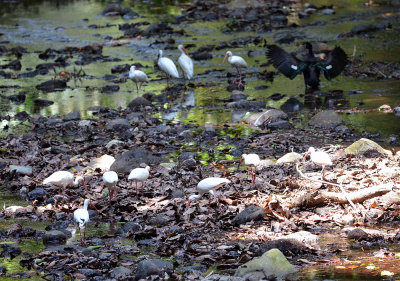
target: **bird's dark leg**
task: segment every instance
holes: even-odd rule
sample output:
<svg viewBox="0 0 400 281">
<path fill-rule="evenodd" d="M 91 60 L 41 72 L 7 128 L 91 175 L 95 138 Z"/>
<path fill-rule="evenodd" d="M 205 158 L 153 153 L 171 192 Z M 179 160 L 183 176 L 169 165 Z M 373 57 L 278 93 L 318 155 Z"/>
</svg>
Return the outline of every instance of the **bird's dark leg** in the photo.
<svg viewBox="0 0 400 281">
<path fill-rule="evenodd" d="M 140 91 L 142 86 L 144 82 L 140 82 L 139 87 L 139 91 Z"/>
<path fill-rule="evenodd" d="M 136 189 L 136 196 L 138 199 L 138 185 L 137 181 L 135 181 Z"/>
<path fill-rule="evenodd" d="M 169 86 L 168 73 L 166 76 L 167 84 L 167 88 Z"/>
<path fill-rule="evenodd" d="M 322 180 L 325 180 L 325 166 L 323 166 L 322 173 Z"/>
<path fill-rule="evenodd" d="M 255 185 L 256 170 L 254 166 L 254 170 L 253 171 L 253 166 L 251 167 L 252 171 L 252 184 Z"/>
<path fill-rule="evenodd" d="M 138 84 L 139 83 L 135 82 L 137 90 L 137 97 L 139 97 L 139 89 Z"/>
</svg>

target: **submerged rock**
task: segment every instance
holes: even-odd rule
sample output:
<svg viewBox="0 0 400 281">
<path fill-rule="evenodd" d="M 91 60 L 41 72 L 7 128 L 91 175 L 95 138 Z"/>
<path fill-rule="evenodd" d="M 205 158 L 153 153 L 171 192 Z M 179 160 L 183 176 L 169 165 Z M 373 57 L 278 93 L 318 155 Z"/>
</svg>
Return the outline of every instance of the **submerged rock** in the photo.
<svg viewBox="0 0 400 281">
<path fill-rule="evenodd" d="M 276 249 L 272 249 L 267 252 L 263 254 L 260 258 L 256 258 L 246 263 L 238 268 L 235 273 L 235 276 L 245 277 L 247 274 L 255 272 L 263 272 L 263 278 L 271 279 L 275 279 L 281 280 L 285 276 L 292 273 L 297 272 L 294 266 L 290 264 L 280 250 Z"/>
<path fill-rule="evenodd" d="M 333 129 L 339 125 L 342 124 L 342 120 L 340 115 L 334 111 L 332 110 L 325 110 L 320 112 L 315 115 L 310 119 L 309 124 L 310 126 L 328 129 Z"/>
<path fill-rule="evenodd" d="M 264 125 L 264 123 L 269 122 L 274 122 L 280 120 L 286 120 L 289 116 L 284 112 L 280 110 L 274 109 L 269 109 L 261 113 L 255 113 L 246 118 L 245 121 L 248 125 L 259 127 Z"/>
<path fill-rule="evenodd" d="M 46 245 L 56 245 L 65 244 L 66 242 L 67 237 L 65 233 L 61 231 L 57 230 L 51 230 L 53 231 L 48 231 L 44 234 L 43 239 L 43 244 Z"/>
<path fill-rule="evenodd" d="M 67 86 L 66 82 L 62 80 L 51 80 L 44 82 L 36 86 L 37 89 L 46 92 L 59 91 L 65 89 Z"/>
<path fill-rule="evenodd" d="M 76 110 L 74 110 L 72 111 L 66 115 L 63 119 L 63 121 L 70 121 L 79 120 L 81 119 L 81 115 L 80 111 Z"/>
</svg>

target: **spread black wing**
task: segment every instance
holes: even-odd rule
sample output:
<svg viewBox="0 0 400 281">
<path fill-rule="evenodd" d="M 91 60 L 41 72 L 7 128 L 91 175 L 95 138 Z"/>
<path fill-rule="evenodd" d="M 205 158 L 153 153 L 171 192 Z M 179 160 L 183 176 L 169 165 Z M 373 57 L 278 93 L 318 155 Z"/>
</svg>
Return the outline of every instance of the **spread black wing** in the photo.
<svg viewBox="0 0 400 281">
<path fill-rule="evenodd" d="M 302 70 L 300 64 L 301 62 L 295 58 L 295 57 L 276 45 L 269 45 L 268 47 L 267 45 L 268 50 L 267 52 L 267 56 L 270 60 L 275 68 L 277 68 L 280 72 L 286 76 L 291 79 L 295 78 L 297 74 L 299 74 Z"/>
<path fill-rule="evenodd" d="M 327 57 L 324 61 L 323 63 L 324 65 L 323 69 L 325 78 L 328 80 L 337 76 L 343 71 L 345 67 L 348 62 L 348 59 L 346 54 L 343 49 L 339 47 L 335 47 L 332 51 L 328 53 Z"/>
</svg>

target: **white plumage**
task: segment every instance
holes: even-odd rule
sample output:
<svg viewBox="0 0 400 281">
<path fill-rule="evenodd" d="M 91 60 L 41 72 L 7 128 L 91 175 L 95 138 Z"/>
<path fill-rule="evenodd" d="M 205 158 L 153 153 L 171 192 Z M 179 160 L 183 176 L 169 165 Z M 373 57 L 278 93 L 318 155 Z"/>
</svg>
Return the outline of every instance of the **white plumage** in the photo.
<svg viewBox="0 0 400 281">
<path fill-rule="evenodd" d="M 309 154 L 312 162 L 323 167 L 321 174 L 322 175 L 322 179 L 325 179 L 325 166 L 327 166 L 332 165 L 332 161 L 330 157 L 326 152 L 320 151 L 315 151 L 315 149 L 314 147 L 310 147 L 304 157 L 303 160 L 304 161 Z"/>
<path fill-rule="evenodd" d="M 177 49 L 181 51 L 181 54 L 178 60 L 178 64 L 179 64 L 183 72 L 183 76 L 188 80 L 189 80 L 193 77 L 194 73 L 193 66 L 193 61 L 192 61 L 183 45 L 179 45 Z"/>
<path fill-rule="evenodd" d="M 73 214 L 74 216 L 74 220 L 78 225 L 81 238 L 81 243 L 84 244 L 84 242 L 86 234 L 86 223 L 88 223 L 90 221 L 89 216 L 88 207 L 90 200 L 91 199 L 85 199 L 84 203 L 84 207 L 80 209 L 75 210 Z M 84 237 L 82 240 L 81 228 L 85 229 L 84 230 Z"/>
<path fill-rule="evenodd" d="M 147 180 L 150 175 L 150 168 L 151 167 L 147 166 L 144 168 L 136 168 L 131 171 L 128 177 L 128 180 L 134 180 L 136 184 L 136 193 L 138 196 L 137 181 L 141 181 L 142 182 L 146 180 Z"/>
<path fill-rule="evenodd" d="M 71 185 L 78 186 L 80 182 L 81 183 L 85 189 L 85 190 L 88 196 L 88 191 L 84 181 L 84 178 L 81 176 L 77 176 L 74 181 L 74 175 L 71 173 L 67 171 L 57 171 L 52 174 L 42 182 L 46 185 L 48 184 L 52 184 L 59 187 L 59 194 L 61 194 L 61 188 L 63 188 L 63 202 L 64 200 L 66 187 Z"/>
<path fill-rule="evenodd" d="M 116 185 L 118 181 L 118 174 L 114 171 L 108 171 L 103 174 L 103 181 L 107 188 L 108 188 L 109 192 L 110 201 L 112 200 L 113 194 L 114 194 Z"/>
<path fill-rule="evenodd" d="M 166 74 L 167 80 L 167 85 L 168 83 L 168 77 L 170 76 L 175 78 L 179 78 L 179 74 L 177 69 L 174 63 L 171 59 L 164 57 L 162 57 L 163 53 L 162 50 L 159 50 L 158 67 Z"/>
<path fill-rule="evenodd" d="M 222 185 L 226 183 L 230 183 L 231 181 L 225 178 L 214 177 L 210 177 L 200 181 L 197 186 L 197 190 L 200 194 L 193 194 L 189 196 L 189 199 L 187 204 L 186 211 L 189 207 L 191 202 L 200 198 L 207 192 L 211 194 L 215 199 L 218 205 L 219 205 L 219 201 L 214 192 L 214 189 L 216 189 Z"/>
<path fill-rule="evenodd" d="M 231 51 L 227 51 L 225 56 L 223 60 L 223 63 L 228 57 L 228 61 L 231 65 L 231 66 L 235 67 L 239 75 L 239 80 L 235 79 L 233 82 L 238 84 L 239 86 L 242 85 L 243 85 L 242 80 L 241 68 L 246 68 L 248 67 L 246 62 L 242 57 L 238 56 L 234 56 Z"/>
<path fill-rule="evenodd" d="M 142 71 L 138 70 L 138 68 L 134 65 L 132 65 L 129 72 L 129 78 L 134 82 L 135 82 L 137 90 L 137 94 L 138 96 L 143 83 L 145 82 L 149 82 L 149 80 L 146 74 Z M 139 82 L 139 86 L 138 84 Z"/>
<path fill-rule="evenodd" d="M 241 159 L 240 163 L 239 161 L 238 169 L 239 167 L 241 162 L 244 161 L 244 164 L 250 167 L 250 171 L 252 175 L 252 184 L 254 185 L 255 183 L 256 169 L 255 167 L 259 165 L 260 161 L 260 159 L 258 155 L 256 154 L 242 154 Z M 254 167 L 254 171 L 253 169 Z"/>
</svg>

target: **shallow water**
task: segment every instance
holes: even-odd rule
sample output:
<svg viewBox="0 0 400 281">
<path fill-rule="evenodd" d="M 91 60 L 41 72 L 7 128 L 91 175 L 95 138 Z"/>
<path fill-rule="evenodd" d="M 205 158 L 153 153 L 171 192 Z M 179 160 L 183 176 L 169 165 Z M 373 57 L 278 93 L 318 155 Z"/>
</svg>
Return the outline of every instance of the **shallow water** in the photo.
<svg viewBox="0 0 400 281">
<path fill-rule="evenodd" d="M 144 90 L 159 93 L 165 86 L 165 82 L 160 73 L 152 69 L 159 48 L 163 49 L 167 46 L 163 44 L 148 45 L 159 38 L 128 39 L 126 44 L 114 48 L 104 37 L 109 35 L 116 39 L 124 34 L 118 28 L 118 24 L 146 21 L 152 23 L 164 19 L 168 20 L 181 13 L 183 5 L 168 5 L 158 1 L 152 9 L 142 2 L 131 8 L 140 14 L 140 18 L 133 20 L 124 20 L 120 17 L 103 17 L 99 15 L 107 4 L 100 1 L 67 1 L 60 3 L 49 1 L 38 1 L 30 5 L 15 5 L 13 12 L 8 11 L 5 6 L 1 8 L 0 27 L 3 33 L 0 40 L 10 42 L 7 47 L 22 46 L 33 52 L 22 56 L 23 73 L 28 68 L 34 69 L 37 64 L 46 62 L 37 58 L 37 53 L 49 48 L 59 49 L 68 46 L 82 46 L 93 43 L 104 43 L 103 55 L 121 60 L 117 62 L 97 62 L 82 66 L 72 64 L 56 71 L 78 72 L 81 68 L 91 79 L 85 77 L 80 80 L 71 79 L 68 83 L 69 89 L 60 92 L 43 93 L 35 89 L 36 85 L 54 77 L 54 72 L 48 75 L 21 79 L 2 79 L 1 84 L 5 86 L 20 85 L 21 89 L 1 89 L 0 93 L 6 97 L 23 91 L 28 93 L 25 104 L 17 105 L 4 98 L 0 98 L 0 109 L 3 114 L 14 114 L 21 111 L 48 116 L 58 114 L 64 115 L 75 109 L 80 110 L 83 117 L 91 116 L 88 107 L 97 105 L 123 109 L 136 96 L 134 82 L 119 83 L 120 89 L 116 94 L 103 94 L 101 88 L 109 82 L 101 78 L 110 73 L 112 65 L 141 63 L 151 82 L 144 86 Z M 208 23 L 196 22 L 188 24 L 170 25 L 175 29 L 184 28 L 188 36 L 174 37 L 175 45 L 193 43 L 198 47 L 208 44 L 214 45 L 237 38 L 249 36 L 259 36 L 271 44 L 278 33 L 288 32 L 302 33 L 312 41 L 325 40 L 331 46 L 340 45 L 350 56 L 356 44 L 356 55 L 363 54 L 364 60 L 397 61 L 400 53 L 399 30 L 395 24 L 396 15 L 391 7 L 383 5 L 375 7 L 362 7 L 362 1 L 335 2 L 337 14 L 326 16 L 318 13 L 306 19 L 297 21 L 304 25 L 314 21 L 322 21 L 326 24 L 322 26 L 303 26 L 296 28 L 284 28 L 267 33 L 256 33 L 244 32 L 228 34 L 221 32 L 226 23 L 222 21 Z M 193 90 L 195 96 L 194 103 L 182 110 L 177 106 L 164 116 L 166 120 L 178 121 L 191 120 L 201 124 L 205 122 L 219 123 L 237 121 L 237 114 L 231 109 L 226 110 L 223 100 L 229 98 L 230 94 L 226 89 L 226 72 L 235 72 L 228 63 L 222 64 L 222 59 L 226 50 L 212 51 L 214 59 L 206 61 L 194 61 L 196 78 L 192 82 L 197 85 L 213 82 L 212 86 L 198 87 Z M 266 68 L 259 65 L 267 61 L 264 47 L 248 44 L 242 48 L 232 49 L 233 53 L 244 57 L 250 66 L 246 71 L 246 91 L 250 99 L 265 100 L 267 106 L 278 108 L 290 97 L 296 97 L 304 103 L 304 84 L 302 76 L 291 81 L 281 75 L 277 76 L 272 83 L 260 80 L 256 74 Z M 396 81 L 377 81 L 373 79 L 358 79 L 345 77 L 341 75 L 329 82 L 322 78 L 320 90 L 324 92 L 340 89 L 344 91 L 343 97 L 350 108 L 355 107 L 359 101 L 365 102 L 361 109 L 374 109 L 383 104 L 388 104 L 393 107 L 400 104 L 400 83 Z M 399 126 L 398 118 L 392 114 L 369 113 L 363 114 L 344 115 L 343 118 L 347 125 L 362 132 L 380 133 L 385 135 L 399 134 Z M 394 29 L 372 33 L 368 37 L 356 36 L 352 38 L 336 38 L 339 33 L 349 31 L 354 25 L 368 22 L 374 24 L 391 21 Z M 48 107 L 36 107 L 32 101 L 37 98 L 53 100 L 54 104 Z M 266 98 L 277 92 L 286 95 L 281 101 L 273 101 Z M 166 55 L 177 61 L 179 50 L 165 50 Z M 221 104 L 225 110 L 210 110 L 203 107 L 212 104 Z M 363 90 L 362 94 L 348 96 L 347 92 L 354 89 Z M 289 51 L 295 50 L 298 46 L 293 44 L 282 46 Z M 127 73 L 115 74 L 117 79 L 127 77 Z M 15 58 L 4 58 L 0 63 L 5 64 Z M 268 89 L 254 90 L 259 85 L 265 85 Z M 88 28 L 94 24 L 101 28 Z M 123 2 L 122 7 L 129 6 L 127 2 Z M 213 70 L 212 74 L 204 74 L 209 70 Z M 247 56 L 249 51 L 253 51 L 251 57 Z M 318 6 L 322 5 L 320 1 L 315 1 Z M 9 122 L 3 121 L 2 126 Z M 268 70 L 274 69 L 269 65 Z M 324 97 L 320 103 L 324 104 Z M 189 49 L 189 53 L 195 49 Z"/>
</svg>

